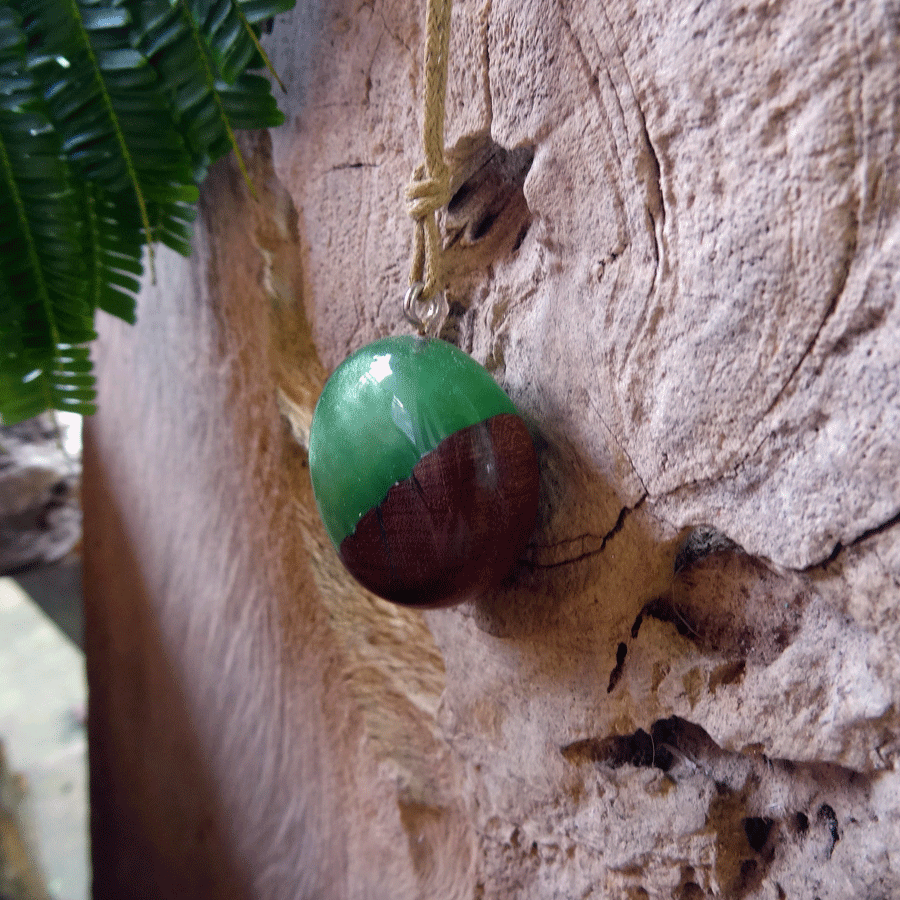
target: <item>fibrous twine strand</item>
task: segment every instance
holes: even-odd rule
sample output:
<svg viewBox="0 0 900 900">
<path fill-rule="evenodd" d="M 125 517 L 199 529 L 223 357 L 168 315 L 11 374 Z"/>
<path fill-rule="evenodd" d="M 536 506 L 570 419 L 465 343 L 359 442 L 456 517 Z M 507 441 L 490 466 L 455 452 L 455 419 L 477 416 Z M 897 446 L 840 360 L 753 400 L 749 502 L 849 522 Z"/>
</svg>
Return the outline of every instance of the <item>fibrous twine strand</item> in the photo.
<svg viewBox="0 0 900 900">
<path fill-rule="evenodd" d="M 423 282 L 422 300 L 429 300 L 442 287 L 441 258 L 441 240 L 435 214 L 450 201 L 449 173 L 444 158 L 444 123 L 451 12 L 452 0 L 427 0 L 424 78 L 423 127 L 422 135 L 425 163 L 417 167 L 406 190 L 407 211 L 415 221 L 413 256 L 409 281 L 411 285 L 417 282 Z"/>
</svg>

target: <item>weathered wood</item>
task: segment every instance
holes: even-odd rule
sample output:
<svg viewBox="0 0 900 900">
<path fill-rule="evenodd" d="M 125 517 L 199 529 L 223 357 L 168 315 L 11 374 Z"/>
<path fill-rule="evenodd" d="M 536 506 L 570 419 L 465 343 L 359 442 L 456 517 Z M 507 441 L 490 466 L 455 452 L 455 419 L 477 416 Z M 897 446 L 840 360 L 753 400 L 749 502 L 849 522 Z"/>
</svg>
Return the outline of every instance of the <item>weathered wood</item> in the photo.
<svg viewBox="0 0 900 900">
<path fill-rule="evenodd" d="M 603 3 L 568 0 L 458 0 L 454 10 L 447 132 L 456 193 L 445 215 L 451 336 L 495 373 L 540 437 L 541 497 L 538 526 L 512 583 L 453 610 L 415 613 L 364 595 L 343 571 L 316 515 L 302 449 L 324 374 L 366 340 L 405 330 L 399 313 L 411 236 L 401 190 L 417 162 L 422 10 L 399 0 L 356 2 L 310 3 L 277 21 L 269 45 L 287 87 L 288 125 L 244 144 L 261 202 L 251 201 L 230 163 L 219 166 L 205 187 L 195 258 L 190 263 L 162 254 L 133 330 L 105 321 L 98 355 L 102 409 L 87 431 L 85 572 L 97 895 L 227 897 L 890 897 L 900 891 L 898 781 L 900 421 L 900 153 L 900 17 L 893 3 Z"/>
</svg>

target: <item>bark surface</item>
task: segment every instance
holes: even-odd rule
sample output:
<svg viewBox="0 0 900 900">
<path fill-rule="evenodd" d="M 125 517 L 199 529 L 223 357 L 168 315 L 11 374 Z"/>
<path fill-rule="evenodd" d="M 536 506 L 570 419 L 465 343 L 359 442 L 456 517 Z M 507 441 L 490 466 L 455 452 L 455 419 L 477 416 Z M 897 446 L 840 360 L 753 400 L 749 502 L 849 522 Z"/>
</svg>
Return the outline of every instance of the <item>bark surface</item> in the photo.
<svg viewBox="0 0 900 900">
<path fill-rule="evenodd" d="M 893 2 L 606 3 L 570 0 L 456 0 L 446 125 L 454 195 L 442 217 L 449 277 L 447 336 L 489 368 L 534 429 L 541 472 L 539 524 L 510 584 L 455 609 L 415 613 L 366 595 L 344 572 L 317 516 L 304 457 L 310 417 L 327 373 L 364 342 L 406 330 L 400 314 L 412 235 L 402 191 L 420 157 L 422 10 L 404 0 L 306 2 L 277 21 L 267 43 L 285 85 L 288 125 L 242 143 L 260 201 L 251 199 L 231 163 L 220 164 L 205 187 L 193 260 L 161 253 L 134 329 L 104 321 L 98 354 L 102 408 L 88 428 L 85 458 L 85 565 L 97 897 L 386 898 L 869 898 L 900 895 L 900 525 L 900 92 L 900 13 Z"/>
</svg>

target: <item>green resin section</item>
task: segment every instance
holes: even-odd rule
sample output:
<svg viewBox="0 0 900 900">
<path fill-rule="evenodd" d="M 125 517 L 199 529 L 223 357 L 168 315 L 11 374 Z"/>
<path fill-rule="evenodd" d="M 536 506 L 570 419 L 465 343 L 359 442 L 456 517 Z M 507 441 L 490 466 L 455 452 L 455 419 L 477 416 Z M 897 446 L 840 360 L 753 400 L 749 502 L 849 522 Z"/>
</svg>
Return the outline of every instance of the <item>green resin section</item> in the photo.
<svg viewBox="0 0 900 900">
<path fill-rule="evenodd" d="M 354 530 L 360 518 L 380 503 L 394 484 L 409 477 L 416 463 L 449 435 L 501 413 L 518 414 L 511 400 L 481 365 L 453 345 L 438 339 L 403 336 L 382 339 L 366 346 L 347 358 L 330 377 L 316 406 L 310 430 L 309 463 L 315 497 L 329 536 L 337 548 Z"/>
</svg>

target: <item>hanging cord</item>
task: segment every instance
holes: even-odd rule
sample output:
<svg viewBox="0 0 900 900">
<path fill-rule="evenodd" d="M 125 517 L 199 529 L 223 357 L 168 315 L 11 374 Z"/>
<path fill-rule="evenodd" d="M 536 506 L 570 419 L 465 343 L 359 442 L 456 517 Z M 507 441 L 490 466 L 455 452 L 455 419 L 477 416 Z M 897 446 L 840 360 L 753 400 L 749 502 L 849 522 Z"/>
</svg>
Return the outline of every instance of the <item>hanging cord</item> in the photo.
<svg viewBox="0 0 900 900">
<path fill-rule="evenodd" d="M 416 169 L 406 190 L 407 212 L 416 221 L 408 300 L 415 288 L 415 301 L 430 303 L 435 293 L 443 288 L 441 266 L 441 239 L 435 214 L 450 201 L 449 172 L 444 159 L 444 122 L 452 0 L 427 0 L 424 81 L 423 145 L 425 162 Z"/>
</svg>

